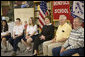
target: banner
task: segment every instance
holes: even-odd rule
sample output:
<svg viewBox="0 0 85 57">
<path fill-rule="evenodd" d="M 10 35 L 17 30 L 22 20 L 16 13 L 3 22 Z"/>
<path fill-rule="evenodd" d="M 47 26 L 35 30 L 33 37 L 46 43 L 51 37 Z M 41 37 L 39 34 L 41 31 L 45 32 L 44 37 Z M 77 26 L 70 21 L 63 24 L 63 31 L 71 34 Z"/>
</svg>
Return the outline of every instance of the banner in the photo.
<svg viewBox="0 0 85 57">
<path fill-rule="evenodd" d="M 71 15 L 70 10 L 70 1 L 53 1 L 53 21 L 57 21 L 58 20 L 60 15 L 64 15 L 67 16 L 67 20 L 70 20 L 70 13 Z"/>
<path fill-rule="evenodd" d="M 84 20 L 84 1 L 73 1 L 73 5 L 72 12 L 71 12 L 73 17 L 76 18 L 74 17 L 79 17 Z"/>
</svg>

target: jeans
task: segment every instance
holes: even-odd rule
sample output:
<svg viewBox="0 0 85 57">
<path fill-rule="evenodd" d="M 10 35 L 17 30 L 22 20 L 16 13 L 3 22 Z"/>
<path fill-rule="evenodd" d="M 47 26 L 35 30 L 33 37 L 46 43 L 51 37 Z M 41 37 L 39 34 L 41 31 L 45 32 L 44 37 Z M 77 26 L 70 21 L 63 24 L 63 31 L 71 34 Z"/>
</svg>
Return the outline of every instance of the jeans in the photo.
<svg viewBox="0 0 85 57">
<path fill-rule="evenodd" d="M 18 48 L 18 44 L 21 40 L 23 37 L 24 36 L 20 36 L 15 39 L 11 38 L 10 37 L 9 42 L 12 46 L 13 48 L 13 52 L 14 50 L 16 52 Z"/>
<path fill-rule="evenodd" d="M 69 49 L 61 53 L 60 54 L 61 47 L 55 47 L 57 48 L 53 48 L 52 51 L 53 56 L 71 56 L 76 53 L 79 53 L 80 56 L 84 56 L 84 48 L 71 49 Z"/>
</svg>

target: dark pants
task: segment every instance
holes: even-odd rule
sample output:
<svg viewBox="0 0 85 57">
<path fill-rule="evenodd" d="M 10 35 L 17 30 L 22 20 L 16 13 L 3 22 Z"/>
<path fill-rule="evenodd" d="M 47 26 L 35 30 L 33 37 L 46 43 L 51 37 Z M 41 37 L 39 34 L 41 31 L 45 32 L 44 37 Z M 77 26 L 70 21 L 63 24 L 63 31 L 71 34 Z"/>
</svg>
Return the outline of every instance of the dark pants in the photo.
<svg viewBox="0 0 85 57">
<path fill-rule="evenodd" d="M 14 50 L 16 52 L 18 48 L 18 44 L 21 40 L 23 37 L 24 36 L 20 36 L 15 39 L 11 38 L 10 37 L 9 42 L 12 46 L 13 48 L 13 52 Z"/>
<path fill-rule="evenodd" d="M 55 47 L 57 48 L 53 48 L 52 52 L 54 57 L 55 56 L 71 56 L 76 53 L 79 53 L 80 56 L 84 56 L 84 48 L 73 49 L 69 49 L 61 53 L 60 54 L 61 47 Z"/>
<path fill-rule="evenodd" d="M 8 39 L 11 38 L 11 33 L 9 33 L 9 35 L 4 36 L 1 38 L 0 38 L 2 42 L 3 37 L 4 38 L 6 38 L 6 40 L 10 40 Z"/>
<path fill-rule="evenodd" d="M 39 45 L 41 44 L 46 40 L 40 40 L 39 36 L 38 38 L 37 38 L 34 40 L 33 51 L 34 54 L 34 50 L 38 50 Z"/>
</svg>

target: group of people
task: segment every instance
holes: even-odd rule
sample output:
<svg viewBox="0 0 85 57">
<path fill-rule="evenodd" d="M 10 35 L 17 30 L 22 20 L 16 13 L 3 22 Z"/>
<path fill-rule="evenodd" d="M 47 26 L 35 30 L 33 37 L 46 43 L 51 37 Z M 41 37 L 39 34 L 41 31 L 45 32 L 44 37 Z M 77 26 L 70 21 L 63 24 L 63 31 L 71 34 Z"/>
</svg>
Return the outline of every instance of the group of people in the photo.
<svg viewBox="0 0 85 57">
<path fill-rule="evenodd" d="M 73 24 L 73 30 L 72 27 L 68 22 L 67 24 L 67 17 L 64 15 L 60 15 L 59 18 L 59 25 L 57 30 L 55 32 L 55 27 L 53 25 L 50 21 L 50 18 L 49 17 L 45 17 L 45 24 L 42 29 L 41 33 L 38 33 L 38 28 L 34 21 L 34 19 L 32 18 L 29 19 L 29 24 L 25 25 L 25 28 L 21 23 L 21 22 L 20 18 L 18 18 L 16 19 L 15 24 L 13 28 L 13 34 L 10 33 L 8 29 L 9 28 L 7 22 L 4 20 L 2 20 L 1 33 L 1 41 L 5 47 L 5 53 L 7 49 L 7 45 L 6 41 L 8 40 L 9 42 L 12 46 L 13 47 L 13 51 L 14 51 L 12 55 L 15 56 L 17 51 L 21 49 L 18 47 L 18 43 L 21 41 L 26 47 L 26 50 L 24 51 L 32 51 L 32 47 L 31 45 L 32 41 L 34 43 L 33 46 L 33 56 L 37 56 L 38 54 L 38 49 L 39 45 L 43 44 L 42 48 L 43 47 L 42 51 L 43 49 L 43 56 L 71 56 L 76 53 L 79 53 L 80 56 L 84 56 L 84 28 L 82 28 L 81 23 L 82 25 L 82 20 L 79 18 L 78 17 L 74 19 Z"/>
<path fill-rule="evenodd" d="M 28 7 L 32 8 L 33 6 L 33 1 L 18 1 L 14 2 L 14 8 L 30 8 Z"/>
</svg>

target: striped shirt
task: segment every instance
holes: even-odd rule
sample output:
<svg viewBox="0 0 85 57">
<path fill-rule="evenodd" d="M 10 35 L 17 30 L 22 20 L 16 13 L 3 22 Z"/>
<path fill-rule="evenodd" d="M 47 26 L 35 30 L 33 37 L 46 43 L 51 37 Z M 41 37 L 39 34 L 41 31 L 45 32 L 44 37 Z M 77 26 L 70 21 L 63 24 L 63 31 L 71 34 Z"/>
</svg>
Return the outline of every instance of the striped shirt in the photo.
<svg viewBox="0 0 85 57">
<path fill-rule="evenodd" d="M 63 47 L 67 49 L 74 49 L 82 47 L 84 47 L 84 28 L 80 27 L 75 30 L 75 29 L 72 30 L 70 35 L 68 39 L 64 44 Z"/>
</svg>

